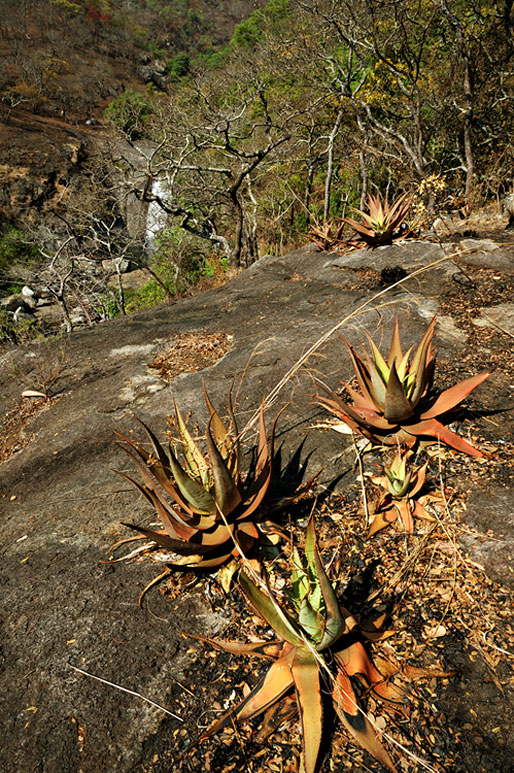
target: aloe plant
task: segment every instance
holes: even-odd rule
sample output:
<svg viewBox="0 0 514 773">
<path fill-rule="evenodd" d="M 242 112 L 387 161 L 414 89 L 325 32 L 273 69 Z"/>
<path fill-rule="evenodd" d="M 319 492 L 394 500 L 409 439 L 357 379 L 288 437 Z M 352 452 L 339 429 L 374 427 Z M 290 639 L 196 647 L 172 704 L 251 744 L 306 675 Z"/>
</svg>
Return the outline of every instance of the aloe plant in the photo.
<svg viewBox="0 0 514 773">
<path fill-rule="evenodd" d="M 368 213 L 358 209 L 354 210 L 361 218 L 361 222 L 348 218 L 343 218 L 343 223 L 350 225 L 357 235 L 357 239 L 363 241 L 370 246 L 377 246 L 391 243 L 396 238 L 400 236 L 399 229 L 405 221 L 408 210 L 412 202 L 413 197 L 405 193 L 397 198 L 390 206 L 386 197 L 383 203 L 380 196 L 368 195 Z"/>
<path fill-rule="evenodd" d="M 386 361 L 370 337 L 366 332 L 371 349 L 371 355 L 364 351 L 362 356 L 346 341 L 360 391 L 343 384 L 353 404 L 347 404 L 338 395 L 323 384 L 318 382 L 328 396 L 316 395 L 317 401 L 338 417 L 352 430 L 360 433 L 375 443 L 382 445 L 393 445 L 404 443 L 410 448 L 418 439 L 427 438 L 437 439 L 455 449 L 477 457 L 483 456 L 482 452 L 451 430 L 444 424 L 463 400 L 481 383 L 488 377 L 489 373 L 485 372 L 471 377 L 438 394 L 432 389 L 435 364 L 435 352 L 432 343 L 436 322 L 435 315 L 427 328 L 413 356 L 412 347 L 404 354 L 401 347 L 398 321 L 396 316 L 389 355 Z"/>
<path fill-rule="evenodd" d="M 145 537 L 151 539 L 158 545 L 177 554 L 179 558 L 167 566 L 194 568 L 208 568 L 220 566 L 231 557 L 247 553 L 259 538 L 261 533 L 281 532 L 276 525 L 262 519 L 260 508 L 271 478 L 275 427 L 278 416 L 273 423 L 269 444 L 264 421 L 264 411 L 261 405 L 259 424 L 259 439 L 253 471 L 245 476 L 241 473 L 239 436 L 229 394 L 228 403 L 230 422 L 228 428 L 214 408 L 204 388 L 204 395 L 209 414 L 209 419 L 205 435 L 207 453 L 204 454 L 192 436 L 176 404 L 174 425 L 178 436 L 166 451 L 148 426 L 140 421 L 150 441 L 152 451 L 117 433 L 122 440 L 121 446 L 131 458 L 140 473 L 143 483 L 138 482 L 124 473 L 120 473 L 133 484 L 155 509 L 163 525 L 163 529 L 155 530 L 131 524 L 127 524 Z"/>
<path fill-rule="evenodd" d="M 314 773 L 317 767 L 322 731 L 324 694 L 329 690 L 336 712 L 345 728 L 359 744 L 391 771 L 396 771 L 393 761 L 379 739 L 368 717 L 360 705 L 352 683 L 354 676 L 398 710 L 404 711 L 403 693 L 380 674 L 371 661 L 362 639 L 379 640 L 382 635 L 378 626 L 364 623 L 360 626 L 348 611 L 339 605 L 335 592 L 328 578 L 319 554 L 313 519 L 306 530 L 304 562 L 296 552 L 294 557 L 293 582 L 291 594 L 292 612 L 276 600 L 269 587 L 267 594 L 242 570 L 240 577 L 241 586 L 251 605 L 278 636 L 275 640 L 250 643 L 222 641 L 199 636 L 195 637 L 229 653 L 256 655 L 270 659 L 272 663 L 265 676 L 242 702 L 232 708 L 201 735 L 202 741 L 238 720 L 248 720 L 260 714 L 291 692 L 295 691 L 301 722 L 303 741 L 303 762 L 305 773 Z"/>
<path fill-rule="evenodd" d="M 414 467 L 408 464 L 409 452 L 402 454 L 399 448 L 391 464 L 384 466 L 384 475 L 372 477 L 373 482 L 381 487 L 383 492 L 376 501 L 371 504 L 371 510 L 375 515 L 368 532 L 369 537 L 399 519 L 404 529 L 411 534 L 414 529 L 413 516 L 432 521 L 436 519 L 426 510 L 418 495 L 425 483 L 426 473 L 428 462 L 420 467 Z"/>
</svg>

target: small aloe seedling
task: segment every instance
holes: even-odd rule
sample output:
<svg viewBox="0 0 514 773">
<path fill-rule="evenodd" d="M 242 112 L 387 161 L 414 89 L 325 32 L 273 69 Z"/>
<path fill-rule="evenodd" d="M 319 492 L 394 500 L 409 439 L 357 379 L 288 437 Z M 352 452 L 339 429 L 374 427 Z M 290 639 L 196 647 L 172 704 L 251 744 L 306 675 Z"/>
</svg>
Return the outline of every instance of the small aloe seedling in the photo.
<svg viewBox="0 0 514 773">
<path fill-rule="evenodd" d="M 375 517 L 368 531 L 369 537 L 388 525 L 399 519 L 407 532 L 412 533 L 414 527 L 413 520 L 414 516 L 427 520 L 433 521 L 434 517 L 427 511 L 417 496 L 424 485 L 426 474 L 427 463 L 420 467 L 413 467 L 408 465 L 409 453 L 402 455 L 399 449 L 391 464 L 384 467 L 384 475 L 373 477 L 373 482 L 381 486 L 384 492 L 371 507 Z"/>
<path fill-rule="evenodd" d="M 403 193 L 390 206 L 386 197 L 383 203 L 379 196 L 368 195 L 368 213 L 358 209 L 354 210 L 361 218 L 361 222 L 348 218 L 344 218 L 343 222 L 351 226 L 357 235 L 357 239 L 363 241 L 370 247 L 389 244 L 400 235 L 398 230 L 405 220 L 413 197 Z"/>
<path fill-rule="evenodd" d="M 412 358 L 412 348 L 403 353 L 400 341 L 398 320 L 396 316 L 388 360 L 384 358 L 368 334 L 366 333 L 371 349 L 371 355 L 364 351 L 362 356 L 346 341 L 360 391 L 343 384 L 354 404 L 348 405 L 335 393 L 320 383 L 328 397 L 316 395 L 318 402 L 338 417 L 352 430 L 360 433 L 375 443 L 382 445 L 395 445 L 402 442 L 411 448 L 418 438 L 434 438 L 459 451 L 478 457 L 484 456 L 481 452 L 447 427 L 443 423 L 467 396 L 488 377 L 489 373 L 485 372 L 469 378 L 438 394 L 433 393 L 432 384 L 435 365 L 435 352 L 432 343 L 436 322 L 435 315 L 427 328 Z"/>
<path fill-rule="evenodd" d="M 233 642 L 196 637 L 221 650 L 237 654 L 252 654 L 268 658 L 273 661 L 265 676 L 242 702 L 230 710 L 202 734 L 201 741 L 238 720 L 248 720 L 260 714 L 291 692 L 295 692 L 302 726 L 304 771 L 314 773 L 317 767 L 322 734 L 323 704 L 328 687 L 338 717 L 355 740 L 391 771 L 397 771 L 390 756 L 379 739 L 370 721 L 360 706 L 352 682 L 355 677 L 398 710 L 405 711 L 402 693 L 380 674 L 373 664 L 362 642 L 362 637 L 375 641 L 383 636 L 376 625 L 368 623 L 360 626 L 347 610 L 339 604 L 318 552 L 313 520 L 307 526 L 305 545 L 305 561 L 301 560 L 298 553 L 294 554 L 293 584 L 290 596 L 292 612 L 279 604 L 269 588 L 266 594 L 242 571 L 240 577 L 241 586 L 251 605 L 278 636 L 277 640 L 251 643 Z"/>
<path fill-rule="evenodd" d="M 120 473 L 134 485 L 155 509 L 164 526 L 163 530 L 154 530 L 127 524 L 163 548 L 179 555 L 178 559 L 170 565 L 191 568 L 209 568 L 221 565 L 231 557 L 247 553 L 259 538 L 261 532 L 280 531 L 275 525 L 261 520 L 259 510 L 271 479 L 275 419 L 268 444 L 262 405 L 259 422 L 259 438 L 254 467 L 251 474 L 243 476 L 240 466 L 239 436 L 229 394 L 230 427 L 225 425 L 204 390 L 205 399 L 210 416 L 205 435 L 207 454 L 203 453 L 191 434 L 176 404 L 174 425 L 179 436 L 166 452 L 150 428 L 141 422 L 151 442 L 152 452 L 117 433 L 126 445 L 120 444 L 131 458 L 140 472 L 143 483 L 138 482 L 124 473 Z"/>
</svg>

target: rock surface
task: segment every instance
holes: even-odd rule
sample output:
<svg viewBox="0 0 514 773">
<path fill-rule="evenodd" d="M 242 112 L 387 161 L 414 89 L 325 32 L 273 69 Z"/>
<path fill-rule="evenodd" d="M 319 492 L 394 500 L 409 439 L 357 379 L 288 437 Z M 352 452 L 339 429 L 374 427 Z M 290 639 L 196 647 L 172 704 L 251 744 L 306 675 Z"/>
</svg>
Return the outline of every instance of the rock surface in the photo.
<svg viewBox="0 0 514 773">
<path fill-rule="evenodd" d="M 187 678 L 190 657 L 177 629 L 185 619 L 189 630 L 207 635 L 220 634 L 227 621 L 211 615 L 206 599 L 194 589 L 182 595 L 177 612 L 156 594 L 152 603 L 152 617 L 137 608 L 136 595 L 156 574 L 155 563 L 102 564 L 108 546 L 129 533 L 120 522 L 144 522 L 149 508 L 111 469 L 127 469 L 125 457 L 113 441 L 113 429 L 130 434 L 134 429 L 133 413 L 163 432 L 173 397 L 196 417 L 205 418 L 201 386 L 204 379 L 214 404 L 224 406 L 229 385 L 236 378 L 237 410 L 241 426 L 253 417 L 263 396 L 278 394 L 269 414 L 290 403 L 280 421 L 277 442 L 285 466 L 300 446 L 306 476 L 323 466 L 323 484 L 353 476 L 354 455 L 349 437 L 311 427 L 327 417 L 311 400 L 313 372 L 332 386 L 351 375 L 349 361 L 338 335 L 332 335 L 297 369 L 296 362 L 333 327 L 355 343 L 366 329 L 382 347 L 388 344 L 395 312 L 399 315 L 405 345 L 417 342 L 434 312 L 440 311 L 437 345 L 442 377 L 454 382 L 477 372 L 474 361 L 466 361 L 468 334 L 447 299 L 474 265 L 491 277 L 501 270 L 507 279 L 514 269 L 514 249 L 470 241 L 463 246 L 410 242 L 344 256 L 324 254 L 310 246 L 283 257 L 267 257 L 221 287 L 168 305 L 73 333 L 68 340 L 7 350 L 0 357 L 0 404 L 5 414 L 18 404 L 24 387 L 38 383 L 38 388 L 56 397 L 25 428 L 24 446 L 0 465 L 0 506 L 2 510 L 2 614 L 0 711 L 3 725 L 0 768 L 7 773 L 36 770 L 40 773 L 60 773 L 143 770 L 145 740 L 159 731 L 163 715 L 158 709 L 72 670 L 72 665 L 141 693 L 173 710 L 177 682 Z M 473 493 L 469 511 L 479 530 L 511 535 L 494 542 L 496 553 L 482 560 L 497 580 L 499 561 L 512 572 L 512 481 L 506 472 L 505 480 Z M 231 335 L 232 347 L 220 360 L 198 372 L 184 372 L 165 384 L 148 364 L 191 331 Z M 501 410 L 501 423 L 484 424 L 479 412 L 460 431 L 488 429 L 490 442 L 512 440 L 514 383 L 501 368 L 467 402 L 494 415 Z M 514 704 L 511 687 L 480 700 L 481 676 L 469 666 L 468 681 L 457 698 L 469 721 L 469 706 L 481 717 L 497 711 L 511 717 Z M 488 726 L 481 731 L 493 756 L 468 770 L 508 771 L 514 748 L 514 737 L 503 721 L 500 732 L 491 735 L 495 717 L 486 716 Z M 387 290 L 377 282 L 381 269 L 399 265 L 415 276 Z M 501 498 L 506 521 L 489 520 L 484 497 L 492 513 Z M 491 353 L 488 341 L 474 351 L 479 361 L 488 363 Z"/>
</svg>

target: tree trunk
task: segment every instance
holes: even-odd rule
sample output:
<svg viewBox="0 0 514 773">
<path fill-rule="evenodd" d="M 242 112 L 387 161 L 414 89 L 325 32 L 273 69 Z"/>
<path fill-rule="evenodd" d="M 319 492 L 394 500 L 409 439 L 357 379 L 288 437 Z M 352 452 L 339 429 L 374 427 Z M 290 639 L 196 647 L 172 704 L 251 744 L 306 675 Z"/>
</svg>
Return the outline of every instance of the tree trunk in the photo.
<svg viewBox="0 0 514 773">
<path fill-rule="evenodd" d="M 464 54 L 464 72 L 463 85 L 466 104 L 466 108 L 464 116 L 463 137 L 466 167 L 465 198 L 466 208 L 469 214 L 472 205 L 472 201 L 474 170 L 474 161 L 471 134 L 472 123 L 473 119 L 473 97 L 471 83 L 468 54 Z"/>
<path fill-rule="evenodd" d="M 325 195 L 324 202 L 323 221 L 327 222 L 329 218 L 330 208 L 330 199 L 331 187 L 334 169 L 334 150 L 335 140 L 341 124 L 344 113 L 343 108 L 340 108 L 328 140 L 327 152 L 328 156 L 327 167 L 327 172 L 325 180 Z"/>
</svg>

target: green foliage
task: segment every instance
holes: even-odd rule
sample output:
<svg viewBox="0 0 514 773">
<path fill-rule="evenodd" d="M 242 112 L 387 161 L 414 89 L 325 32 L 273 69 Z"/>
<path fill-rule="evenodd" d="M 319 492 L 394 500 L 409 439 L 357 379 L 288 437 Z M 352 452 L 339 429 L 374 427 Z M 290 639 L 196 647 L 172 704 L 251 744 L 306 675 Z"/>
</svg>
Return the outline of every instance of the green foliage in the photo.
<svg viewBox="0 0 514 773">
<path fill-rule="evenodd" d="M 166 292 L 155 280 L 151 280 L 138 289 L 127 289 L 125 292 L 125 309 L 127 313 L 133 313 L 137 311 L 154 307 L 165 302 L 167 298 Z"/>
<path fill-rule="evenodd" d="M 105 108 L 104 115 L 106 122 L 115 128 L 121 131 L 131 139 L 138 139 L 143 133 L 145 124 L 147 123 L 153 112 L 151 104 L 144 95 L 129 89 L 125 91 L 117 97 Z"/>
<path fill-rule="evenodd" d="M 51 4 L 68 12 L 71 14 L 75 15 L 83 13 L 83 8 L 79 5 L 68 0 L 51 0 Z"/>
<path fill-rule="evenodd" d="M 169 60 L 168 61 L 166 67 L 168 75 L 172 81 L 176 81 L 180 78 L 188 74 L 190 70 L 190 56 L 183 52 L 178 54 Z"/>
<path fill-rule="evenodd" d="M 244 48 L 250 48 L 256 45 L 262 39 L 264 32 L 264 24 L 265 18 L 261 8 L 252 13 L 249 17 L 236 26 L 231 41 L 235 47 Z"/>
</svg>

